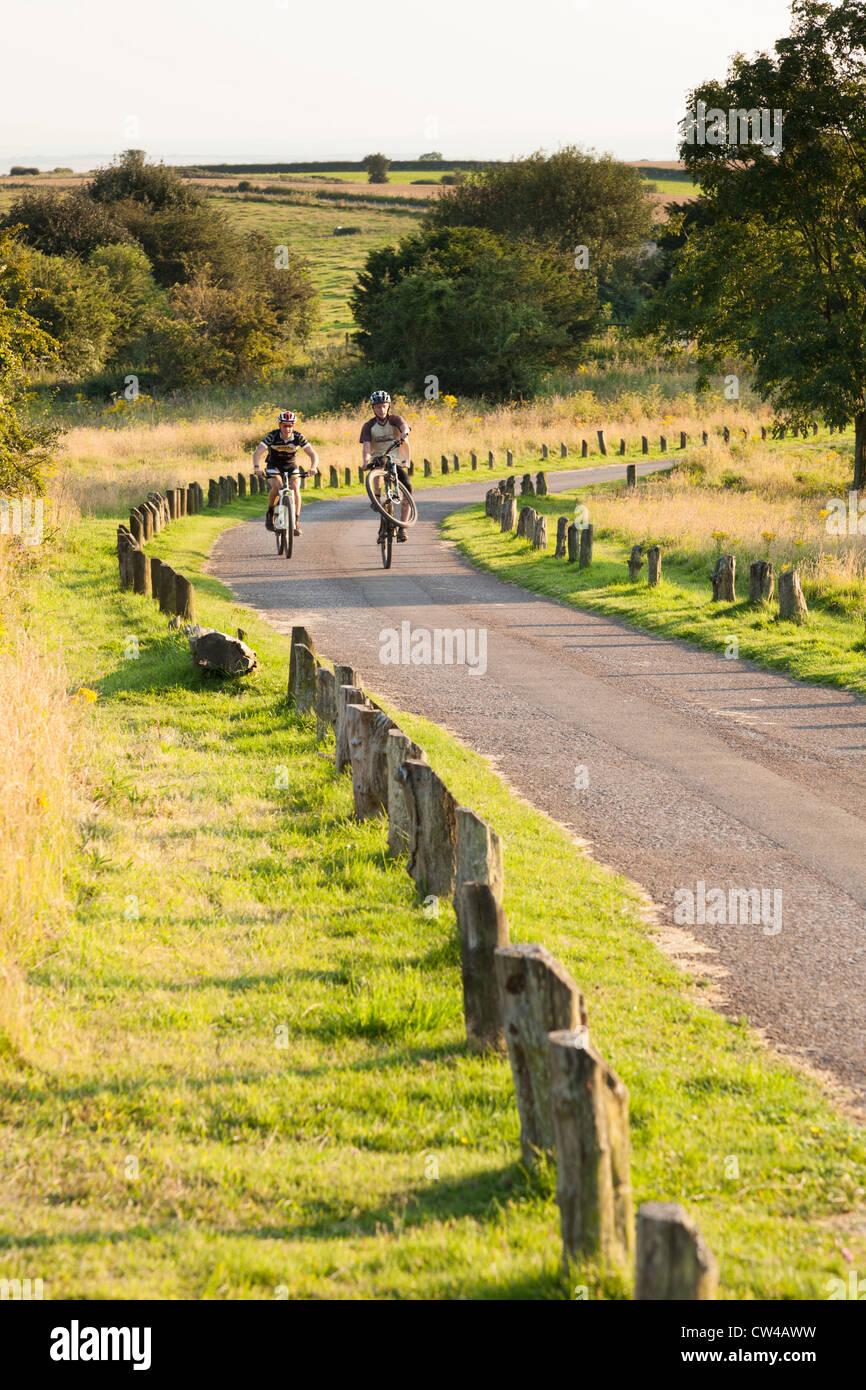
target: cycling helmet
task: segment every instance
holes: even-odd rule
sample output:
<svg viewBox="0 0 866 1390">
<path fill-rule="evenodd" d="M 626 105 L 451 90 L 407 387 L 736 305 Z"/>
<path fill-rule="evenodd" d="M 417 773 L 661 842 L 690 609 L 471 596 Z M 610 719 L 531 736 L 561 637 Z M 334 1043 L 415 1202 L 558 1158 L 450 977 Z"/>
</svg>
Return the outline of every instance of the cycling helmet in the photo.
<svg viewBox="0 0 866 1390">
<path fill-rule="evenodd" d="M 295 425 L 297 418 L 296 413 L 290 410 L 284 410 L 279 413 L 278 420 L 278 424 L 286 424 L 291 426 Z"/>
<path fill-rule="evenodd" d="M 386 404 L 390 404 L 391 400 L 390 394 L 386 391 L 382 390 L 374 390 L 371 395 L 370 400 L 372 404 L 377 404 L 381 403 Z"/>
</svg>

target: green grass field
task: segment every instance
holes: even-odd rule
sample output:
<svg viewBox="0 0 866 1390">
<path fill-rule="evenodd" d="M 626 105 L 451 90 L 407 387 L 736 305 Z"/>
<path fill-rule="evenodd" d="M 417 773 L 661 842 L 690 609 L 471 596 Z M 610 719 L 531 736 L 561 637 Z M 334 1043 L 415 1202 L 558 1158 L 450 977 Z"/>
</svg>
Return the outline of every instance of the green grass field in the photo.
<svg viewBox="0 0 866 1390">
<path fill-rule="evenodd" d="M 472 562 L 504 579 L 578 608 L 587 608 L 613 616 L 665 636 L 682 638 L 723 653 L 732 635 L 737 638 L 739 656 L 801 679 L 866 693 L 866 645 L 862 624 L 836 602 L 810 599 L 809 623 L 802 627 L 778 620 L 777 604 L 755 609 L 745 598 L 733 603 L 713 603 L 705 555 L 664 555 L 661 584 L 651 590 L 646 581 L 646 566 L 635 584 L 627 579 L 626 564 L 634 537 L 605 533 L 594 540 L 592 566 L 585 571 L 553 556 L 557 516 L 565 514 L 571 521 L 576 504 L 591 502 L 592 488 L 525 500 L 548 516 L 549 546 L 547 552 L 535 551 L 528 540 L 500 531 L 499 525 L 484 517 L 483 507 L 466 509 L 446 519 L 442 530 Z M 748 592 L 748 575 L 740 574 L 738 584 Z"/>
<path fill-rule="evenodd" d="M 428 916 L 402 866 L 386 859 L 383 823 L 353 821 L 349 779 L 334 774 L 331 748 L 316 746 L 311 718 L 297 719 L 284 704 L 288 644 L 199 571 L 218 532 L 261 506 L 254 498 L 170 526 L 152 546 L 196 582 L 200 621 L 232 630 L 241 623 L 262 664 L 254 677 L 228 685 L 195 674 L 182 636 L 171 634 L 151 600 L 117 591 L 112 521 L 91 521 L 76 528 L 62 568 L 55 560 L 34 591 L 32 621 L 61 635 L 71 683 L 92 687 L 91 803 L 69 873 L 73 909 L 28 964 L 31 1023 L 26 1047 L 0 1053 L 0 1110 L 6 1171 L 0 1233 L 1 1277 L 42 1277 L 47 1298 L 565 1298 L 551 1171 L 530 1176 L 519 1166 L 517 1117 L 507 1060 L 471 1058 L 463 1042 L 459 959 L 450 904 Z M 721 1261 L 723 1298 L 824 1298 L 826 1279 L 848 1273 L 840 1246 L 866 1261 L 864 1136 L 792 1067 L 770 1058 L 743 1021 L 728 1021 L 704 1007 L 701 990 L 661 955 L 626 883 L 587 858 L 561 829 L 511 795 L 483 760 L 422 719 L 399 716 L 460 800 L 485 816 L 505 838 L 506 907 L 514 940 L 541 940 L 569 967 L 586 993 L 593 1038 L 630 1087 L 635 1197 L 682 1199 Z M 574 1275 L 592 1297 L 627 1297 L 628 1284 L 585 1265 Z"/>
</svg>

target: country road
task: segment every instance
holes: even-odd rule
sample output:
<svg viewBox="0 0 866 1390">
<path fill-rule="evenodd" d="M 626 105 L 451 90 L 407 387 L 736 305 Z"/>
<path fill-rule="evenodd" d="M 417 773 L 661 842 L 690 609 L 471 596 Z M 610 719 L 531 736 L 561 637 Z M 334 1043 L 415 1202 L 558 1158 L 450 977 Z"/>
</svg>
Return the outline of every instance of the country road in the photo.
<svg viewBox="0 0 866 1390">
<path fill-rule="evenodd" d="M 394 568 L 383 572 L 375 542 L 376 520 L 365 497 L 319 502 L 303 507 L 304 534 L 290 563 L 280 560 L 262 522 L 240 524 L 219 536 L 208 566 L 240 600 L 286 634 L 296 622 L 308 626 L 321 653 L 357 668 L 370 692 L 443 725 L 492 761 L 513 788 L 591 845 L 593 855 L 639 883 L 654 902 L 663 928 L 687 912 L 692 891 L 698 920 L 682 929 L 699 943 L 693 969 L 713 974 L 727 1012 L 748 1017 L 774 1045 L 838 1079 L 866 1103 L 866 871 L 866 703 L 852 694 L 802 683 L 535 596 L 473 569 L 437 532 L 437 523 L 455 507 L 482 500 L 492 474 L 481 481 L 418 492 L 421 516 L 406 546 L 395 546 Z M 473 675 L 466 665 L 382 664 L 380 632 L 408 621 L 412 628 L 486 629 L 487 671 Z M 745 905 L 728 890 L 763 890 L 761 920 L 701 925 L 703 900 Z M 551 492 L 625 474 L 617 466 L 548 474 Z"/>
</svg>

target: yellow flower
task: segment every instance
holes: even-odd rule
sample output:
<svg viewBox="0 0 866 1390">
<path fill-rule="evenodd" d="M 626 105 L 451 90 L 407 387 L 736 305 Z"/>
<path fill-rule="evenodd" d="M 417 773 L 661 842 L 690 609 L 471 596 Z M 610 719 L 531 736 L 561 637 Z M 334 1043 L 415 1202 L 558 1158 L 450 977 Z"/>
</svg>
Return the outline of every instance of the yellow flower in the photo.
<svg viewBox="0 0 866 1390">
<path fill-rule="evenodd" d="M 97 700 L 98 696 L 96 691 L 86 687 L 81 687 L 76 693 L 74 697 L 78 702 L 85 703 L 91 703 Z"/>
</svg>

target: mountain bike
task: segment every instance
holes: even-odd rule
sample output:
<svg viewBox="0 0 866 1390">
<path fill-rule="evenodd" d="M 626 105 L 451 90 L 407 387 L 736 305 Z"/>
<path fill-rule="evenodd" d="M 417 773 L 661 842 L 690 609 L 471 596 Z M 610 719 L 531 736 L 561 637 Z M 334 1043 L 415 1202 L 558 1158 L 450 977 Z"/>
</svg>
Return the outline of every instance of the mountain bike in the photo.
<svg viewBox="0 0 866 1390">
<path fill-rule="evenodd" d="M 277 503 L 274 510 L 273 521 L 278 555 L 285 555 L 287 559 L 291 559 L 293 552 L 294 534 L 296 519 L 294 496 L 285 475 L 283 475 L 283 482 L 279 491 Z M 300 469 L 294 470 L 302 477 L 309 476 L 308 470 Z"/>
<path fill-rule="evenodd" d="M 417 508 L 412 495 L 400 481 L 397 472 L 397 460 L 391 456 L 391 451 L 399 446 L 400 441 L 395 441 L 384 453 L 373 457 L 370 461 L 365 485 L 368 496 L 375 510 L 379 512 L 381 517 L 379 539 L 383 567 L 387 569 L 391 567 L 394 534 L 398 527 L 413 526 L 417 520 Z M 382 484 L 382 498 L 377 498 L 374 485 L 377 480 Z M 400 519 L 404 502 L 408 506 L 409 516 L 404 520 Z"/>
</svg>

